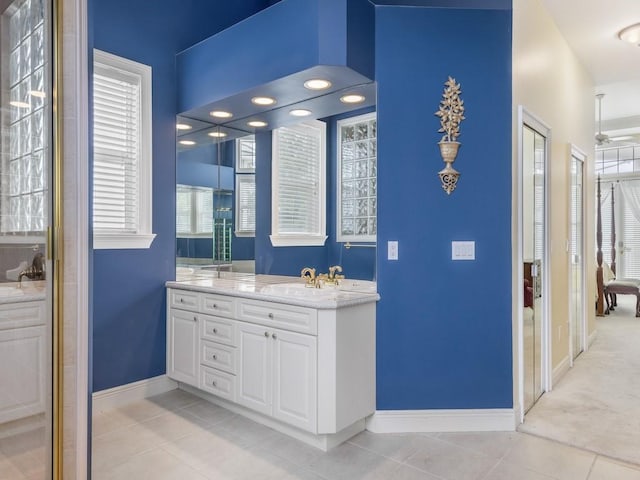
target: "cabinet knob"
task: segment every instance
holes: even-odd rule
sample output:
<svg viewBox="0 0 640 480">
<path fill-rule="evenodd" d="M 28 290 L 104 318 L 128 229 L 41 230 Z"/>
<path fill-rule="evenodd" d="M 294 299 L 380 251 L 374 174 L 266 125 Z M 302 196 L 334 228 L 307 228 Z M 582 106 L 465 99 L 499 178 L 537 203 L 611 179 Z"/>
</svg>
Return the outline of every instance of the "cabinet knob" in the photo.
<svg viewBox="0 0 640 480">
<path fill-rule="evenodd" d="M 269 336 L 269 334 L 266 330 L 264 333 L 264 336 L 268 338 Z"/>
<path fill-rule="evenodd" d="M 180 303 L 184 303 L 184 299 L 182 298 L 180 298 Z"/>
<path fill-rule="evenodd" d="M 212 386 L 216 387 L 217 385 L 215 380 L 212 381 Z"/>
<path fill-rule="evenodd" d="M 194 321 L 197 321 L 197 317 L 195 315 L 193 318 Z"/>
<path fill-rule="evenodd" d="M 272 337 L 275 341 L 277 339 L 277 335 L 274 333 L 273 335 L 272 333 Z"/>
<path fill-rule="evenodd" d="M 215 354 L 212 355 L 213 360 L 217 360 L 217 355 Z"/>
<path fill-rule="evenodd" d="M 272 319 L 274 318 L 274 314 L 273 313 L 269 313 L 268 316 L 268 318 Z"/>
<path fill-rule="evenodd" d="M 217 328 L 213 328 L 212 332 L 215 334 L 219 333 L 217 332 Z"/>
<path fill-rule="evenodd" d="M 217 308 L 217 304 L 215 302 L 213 305 L 214 310 L 215 309 Z"/>
</svg>

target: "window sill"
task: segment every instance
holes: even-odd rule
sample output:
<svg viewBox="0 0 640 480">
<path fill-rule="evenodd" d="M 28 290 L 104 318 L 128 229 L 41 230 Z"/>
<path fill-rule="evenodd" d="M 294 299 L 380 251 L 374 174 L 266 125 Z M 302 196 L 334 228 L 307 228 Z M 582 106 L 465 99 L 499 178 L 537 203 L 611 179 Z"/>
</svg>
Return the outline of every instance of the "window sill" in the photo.
<svg viewBox="0 0 640 480">
<path fill-rule="evenodd" d="M 253 231 L 235 231 L 234 234 L 237 237 L 255 237 L 255 232 Z"/>
<path fill-rule="evenodd" d="M 93 241 L 93 249 L 148 249 L 156 236 L 156 234 L 95 234 Z"/>
<path fill-rule="evenodd" d="M 283 247 L 306 246 L 324 246 L 327 236 L 319 235 L 270 235 L 271 244 L 275 247 Z"/>
</svg>

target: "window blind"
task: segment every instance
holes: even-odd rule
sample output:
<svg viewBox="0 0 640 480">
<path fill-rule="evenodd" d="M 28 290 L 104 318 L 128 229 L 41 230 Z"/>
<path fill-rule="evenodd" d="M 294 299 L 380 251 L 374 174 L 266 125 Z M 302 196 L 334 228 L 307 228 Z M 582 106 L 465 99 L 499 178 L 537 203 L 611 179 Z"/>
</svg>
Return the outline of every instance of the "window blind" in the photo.
<svg viewBox="0 0 640 480">
<path fill-rule="evenodd" d="M 176 231 L 178 236 L 211 235 L 213 231 L 213 189 L 206 187 L 198 187 L 183 185 L 178 185 L 176 192 Z"/>
<path fill-rule="evenodd" d="M 276 234 L 283 235 L 316 235 L 325 234 L 321 230 L 321 202 L 323 198 L 321 190 L 321 169 L 324 165 L 322 143 L 324 136 L 324 130 L 320 125 L 304 123 L 289 127 L 282 127 L 274 131 L 275 140 L 274 145 L 277 174 L 277 230 Z"/>
<path fill-rule="evenodd" d="M 141 145 L 141 79 L 139 75 L 95 63 L 93 84 L 94 90 L 94 162 L 93 215 L 94 231 L 100 233 L 137 233 L 138 227 L 138 167 Z"/>
<path fill-rule="evenodd" d="M 199 188 L 194 190 L 195 203 L 196 207 L 195 212 L 195 224 L 193 229 L 193 233 L 198 234 L 211 234 L 213 231 L 213 190 L 209 188 Z"/>
<path fill-rule="evenodd" d="M 182 185 L 178 185 L 176 195 L 176 230 L 179 237 L 182 234 L 191 234 L 191 224 L 192 198 L 191 189 Z"/>
<path fill-rule="evenodd" d="M 243 234 L 248 235 L 255 234 L 255 222 L 256 218 L 255 201 L 255 175 L 251 174 L 242 174 L 236 176 L 236 234 Z"/>
</svg>

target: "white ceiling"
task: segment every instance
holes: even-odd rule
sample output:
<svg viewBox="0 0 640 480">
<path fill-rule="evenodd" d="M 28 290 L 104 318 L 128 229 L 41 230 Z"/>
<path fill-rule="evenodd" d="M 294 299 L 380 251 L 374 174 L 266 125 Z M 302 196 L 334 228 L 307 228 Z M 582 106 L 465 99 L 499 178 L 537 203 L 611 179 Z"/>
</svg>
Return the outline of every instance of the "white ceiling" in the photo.
<svg viewBox="0 0 640 480">
<path fill-rule="evenodd" d="M 602 104 L 603 131 L 612 135 L 620 135 L 624 133 L 640 133 L 640 47 L 619 40 L 617 35 L 620 30 L 630 25 L 640 22 L 640 0 L 541 0 L 552 17 L 565 38 L 591 75 L 596 86 L 595 93 L 605 93 Z"/>
</svg>

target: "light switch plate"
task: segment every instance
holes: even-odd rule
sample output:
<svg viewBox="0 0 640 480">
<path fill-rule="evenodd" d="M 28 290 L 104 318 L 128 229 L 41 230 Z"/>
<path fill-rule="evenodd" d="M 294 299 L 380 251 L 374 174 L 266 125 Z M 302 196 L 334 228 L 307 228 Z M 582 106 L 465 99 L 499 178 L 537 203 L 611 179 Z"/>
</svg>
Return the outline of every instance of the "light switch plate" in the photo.
<svg viewBox="0 0 640 480">
<path fill-rule="evenodd" d="M 475 260 L 475 241 L 452 241 L 452 260 Z"/>
<path fill-rule="evenodd" d="M 398 260 L 398 241 L 388 241 L 388 260 Z"/>
</svg>

